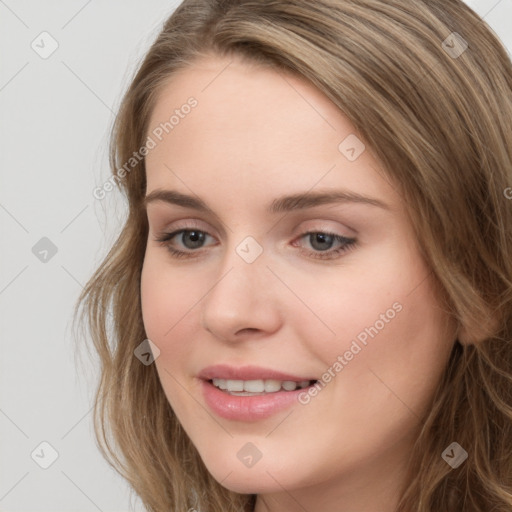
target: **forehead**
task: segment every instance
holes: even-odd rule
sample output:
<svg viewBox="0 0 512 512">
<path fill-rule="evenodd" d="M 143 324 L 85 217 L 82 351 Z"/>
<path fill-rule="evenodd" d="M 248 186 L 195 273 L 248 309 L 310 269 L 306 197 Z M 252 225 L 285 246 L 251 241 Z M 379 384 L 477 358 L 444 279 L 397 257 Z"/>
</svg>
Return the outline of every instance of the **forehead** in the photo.
<svg viewBox="0 0 512 512">
<path fill-rule="evenodd" d="M 183 177 L 196 194 L 201 189 L 207 194 L 223 185 L 240 192 L 276 189 L 276 195 L 311 189 L 317 183 L 323 188 L 345 186 L 361 193 L 387 196 L 394 191 L 382 189 L 386 186 L 379 163 L 357 137 L 354 126 L 333 102 L 312 84 L 296 76 L 230 58 L 209 57 L 201 60 L 175 74 L 161 90 L 150 120 L 148 134 L 167 123 L 167 132 L 146 157 L 149 190 L 171 184 L 183 187 L 176 176 Z M 356 160 L 350 161 L 345 153 L 347 144 L 362 152 Z M 195 99 L 196 107 L 183 108 L 191 98 Z M 172 129 L 168 126 L 173 115 Z"/>
<path fill-rule="evenodd" d="M 293 136 L 290 145 L 300 137 L 316 135 L 315 139 L 330 138 L 335 142 L 338 137 L 353 131 L 351 123 L 341 115 L 338 108 L 318 89 L 301 78 L 245 62 L 237 58 L 221 58 L 212 56 L 201 60 L 173 75 L 159 93 L 149 124 L 150 128 L 170 120 L 171 115 L 193 97 L 197 100 L 197 106 L 174 126 L 166 138 L 170 145 L 175 144 L 182 138 L 196 135 L 213 140 L 221 132 L 226 145 L 231 138 L 240 141 L 244 139 L 250 141 L 258 132 L 258 141 L 269 143 L 274 140 L 284 149 L 284 137 L 276 137 L 277 133 Z M 300 147 L 293 146 L 299 152 Z"/>
</svg>

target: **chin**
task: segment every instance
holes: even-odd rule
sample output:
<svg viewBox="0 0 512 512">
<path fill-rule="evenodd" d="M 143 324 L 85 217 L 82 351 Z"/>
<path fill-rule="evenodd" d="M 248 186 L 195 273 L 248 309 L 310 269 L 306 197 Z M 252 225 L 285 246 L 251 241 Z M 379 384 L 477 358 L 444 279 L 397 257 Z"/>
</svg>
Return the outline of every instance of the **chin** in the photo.
<svg viewBox="0 0 512 512">
<path fill-rule="evenodd" d="M 255 494 L 270 493 L 282 491 L 282 488 L 268 474 L 260 475 L 246 474 L 248 475 L 236 475 L 232 472 L 229 476 L 223 475 L 217 478 L 217 475 L 213 475 L 219 484 L 231 491 L 241 494 Z"/>
<path fill-rule="evenodd" d="M 246 467 L 237 460 L 234 464 L 232 461 L 220 461 L 218 458 L 213 465 L 205 464 L 210 473 L 220 485 L 234 492 L 241 494 L 255 494 L 281 492 L 283 488 L 290 489 L 295 488 L 301 484 L 296 478 L 276 465 L 268 464 L 263 464 L 263 459 L 258 462 L 252 467 Z"/>
</svg>

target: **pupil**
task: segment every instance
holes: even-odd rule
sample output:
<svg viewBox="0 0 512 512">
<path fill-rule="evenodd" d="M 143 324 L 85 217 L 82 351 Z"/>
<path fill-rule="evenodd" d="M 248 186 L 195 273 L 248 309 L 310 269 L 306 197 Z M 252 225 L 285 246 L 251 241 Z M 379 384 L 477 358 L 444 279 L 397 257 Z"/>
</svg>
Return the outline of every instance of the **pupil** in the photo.
<svg viewBox="0 0 512 512">
<path fill-rule="evenodd" d="M 311 245 L 316 249 L 320 250 L 324 250 L 329 249 L 332 244 L 333 240 L 333 236 L 331 235 L 321 233 L 318 233 L 310 235 Z M 325 244 L 326 242 L 329 247 L 321 246 L 323 245 L 318 246 L 315 242 L 320 241 L 320 244 Z"/>
<path fill-rule="evenodd" d="M 199 247 L 204 240 L 204 233 L 197 231 L 188 231 L 182 234 L 182 240 L 184 244 L 188 248 L 196 248 Z M 185 236 L 187 236 L 187 232 L 189 237 L 192 241 L 192 247 L 189 244 L 185 243 Z"/>
</svg>

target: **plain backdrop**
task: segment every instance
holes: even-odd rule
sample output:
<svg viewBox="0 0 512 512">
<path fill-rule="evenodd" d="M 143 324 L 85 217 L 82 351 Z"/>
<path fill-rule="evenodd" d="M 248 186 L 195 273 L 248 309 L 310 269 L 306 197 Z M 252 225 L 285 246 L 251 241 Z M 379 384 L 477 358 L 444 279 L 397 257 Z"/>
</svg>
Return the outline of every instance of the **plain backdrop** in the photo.
<svg viewBox="0 0 512 512">
<path fill-rule="evenodd" d="M 0 299 L 0 511 L 21 512 L 79 512 L 144 510 L 138 498 L 130 499 L 127 484 L 103 461 L 93 436 L 91 406 L 98 371 L 85 356 L 83 368 L 75 363 L 75 341 L 71 327 L 72 309 L 80 291 L 117 236 L 125 211 L 124 199 L 115 191 L 99 202 L 91 192 L 109 177 L 107 154 L 108 135 L 118 105 L 136 66 L 179 1 L 75 0 L 69 1 L 0 0 L 0 148 L 0 224 L 1 228 Z M 467 3 L 480 14 L 508 47 L 512 49 L 512 0 L 474 0 Z"/>
</svg>

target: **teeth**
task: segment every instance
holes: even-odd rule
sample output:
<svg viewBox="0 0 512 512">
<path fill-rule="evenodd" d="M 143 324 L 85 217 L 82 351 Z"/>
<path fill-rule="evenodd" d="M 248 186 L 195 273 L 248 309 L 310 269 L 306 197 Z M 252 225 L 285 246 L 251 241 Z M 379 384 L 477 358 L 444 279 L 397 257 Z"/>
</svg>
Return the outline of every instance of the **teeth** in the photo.
<svg viewBox="0 0 512 512">
<path fill-rule="evenodd" d="M 264 383 L 265 392 L 276 392 L 280 390 L 281 388 L 281 381 L 275 380 L 265 380 Z"/>
<path fill-rule="evenodd" d="M 265 385 L 263 380 L 251 380 L 247 381 L 243 381 L 243 390 L 247 392 L 251 392 L 256 393 L 265 391 Z"/>
<path fill-rule="evenodd" d="M 282 387 L 287 391 L 292 391 L 296 389 L 297 385 L 295 382 L 291 381 L 285 381 L 282 383 Z"/>
<path fill-rule="evenodd" d="M 272 379 L 262 380 L 249 380 L 245 381 L 241 380 L 234 380 L 213 378 L 212 381 L 213 385 L 228 392 L 244 392 L 244 396 L 247 393 L 271 393 L 279 391 L 283 389 L 286 391 L 293 391 L 298 388 L 304 388 L 310 385 L 310 381 L 307 380 L 299 382 L 289 381 L 281 381 Z"/>
</svg>

